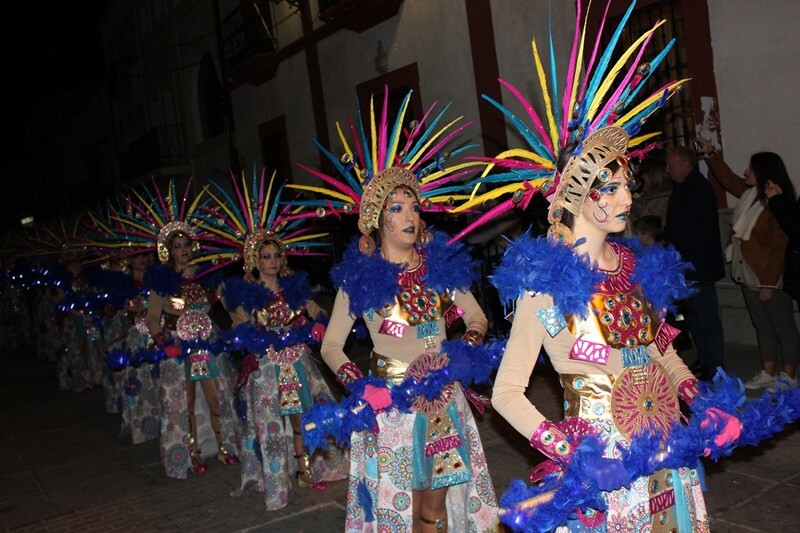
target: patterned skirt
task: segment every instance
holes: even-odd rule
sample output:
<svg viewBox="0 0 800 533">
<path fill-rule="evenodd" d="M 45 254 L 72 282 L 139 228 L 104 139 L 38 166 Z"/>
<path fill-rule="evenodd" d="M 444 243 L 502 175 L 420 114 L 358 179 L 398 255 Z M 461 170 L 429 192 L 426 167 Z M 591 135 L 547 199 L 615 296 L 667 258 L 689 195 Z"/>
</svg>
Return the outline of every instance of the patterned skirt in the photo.
<svg viewBox="0 0 800 533">
<path fill-rule="evenodd" d="M 412 530 L 412 493 L 420 483 L 431 486 L 432 480 L 419 480 L 418 467 L 425 464 L 424 453 L 418 449 L 425 440 L 424 435 L 418 435 L 428 425 L 417 420 L 425 416 L 417 413 L 403 413 L 393 409 L 378 415 L 378 433 L 362 432 L 354 433 L 351 438 L 349 487 L 348 491 L 346 532 L 404 532 Z M 498 506 L 477 427 L 469 406 L 460 386 L 456 386 L 451 403 L 467 463 L 467 480 L 447 487 L 448 526 L 450 531 L 477 532 L 496 531 L 498 524 Z M 365 493 L 369 494 L 369 509 L 364 503 Z"/>
<path fill-rule="evenodd" d="M 307 345 L 296 345 L 277 352 L 269 352 L 258 359 L 259 368 L 250 374 L 246 385 L 239 394 L 245 404 L 244 431 L 240 456 L 241 464 L 241 487 L 233 492 L 231 496 L 239 496 L 248 490 L 263 492 L 266 510 L 276 510 L 286 506 L 292 476 L 297 469 L 293 440 L 293 430 L 287 415 L 303 413 L 315 401 L 335 401 L 330 390 L 312 357 Z M 311 456 L 314 481 L 332 481 L 347 478 L 348 452 L 331 445 L 324 451 L 319 451 Z M 286 388 L 287 383 L 300 385 Z M 281 391 L 281 380 L 284 386 Z"/>
</svg>

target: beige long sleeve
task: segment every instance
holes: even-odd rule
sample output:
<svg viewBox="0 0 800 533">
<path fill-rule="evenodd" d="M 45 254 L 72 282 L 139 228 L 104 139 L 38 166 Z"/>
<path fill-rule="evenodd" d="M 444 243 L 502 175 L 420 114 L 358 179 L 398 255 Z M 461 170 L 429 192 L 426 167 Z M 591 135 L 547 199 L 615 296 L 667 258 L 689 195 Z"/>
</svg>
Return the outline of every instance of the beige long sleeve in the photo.
<svg viewBox="0 0 800 533">
<path fill-rule="evenodd" d="M 435 338 L 435 346 L 426 349 L 425 340 L 417 338 L 415 327 L 408 326 L 402 338 L 380 333 L 380 328 L 383 318 L 379 313 L 363 316 L 373 344 L 373 351 L 378 354 L 409 363 L 427 351 L 438 352 L 445 337 L 445 324 L 443 318 L 437 321 L 441 334 Z M 344 347 L 356 319 L 349 312 L 349 296 L 340 289 L 337 293 L 331 315 L 321 349 L 321 356 L 332 371 L 336 372 L 341 365 L 350 361 L 344 351 Z M 464 312 L 462 317 L 468 329 L 476 330 L 483 335 L 487 331 L 488 321 L 474 296 L 469 292 L 456 291 L 453 295 L 453 300 Z"/>
<path fill-rule="evenodd" d="M 536 311 L 553 306 L 553 299 L 548 295 L 525 295 L 518 299 L 510 335 L 494 385 L 492 403 L 496 410 L 518 431 L 529 439 L 545 418 L 527 398 L 525 392 L 541 348 L 545 349 L 555 370 L 561 375 L 566 374 L 607 375 L 618 376 L 624 369 L 621 349 L 611 348 L 607 364 L 603 365 L 570 359 L 569 354 L 576 339 L 566 327 L 552 338 L 547 332 L 537 316 Z M 647 348 L 650 359 L 661 364 L 676 389 L 683 381 L 695 378 L 672 346 L 668 346 L 663 355 L 657 349 L 655 343 L 651 343 Z"/>
</svg>

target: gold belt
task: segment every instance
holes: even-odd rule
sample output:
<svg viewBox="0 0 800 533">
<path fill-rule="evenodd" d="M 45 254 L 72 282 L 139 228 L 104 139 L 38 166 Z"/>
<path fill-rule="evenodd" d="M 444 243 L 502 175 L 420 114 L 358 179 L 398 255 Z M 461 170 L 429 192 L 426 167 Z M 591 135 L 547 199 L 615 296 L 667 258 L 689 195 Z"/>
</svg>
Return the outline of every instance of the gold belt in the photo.
<svg viewBox="0 0 800 533">
<path fill-rule="evenodd" d="M 614 382 L 614 376 L 602 374 L 561 374 L 561 380 L 564 388 L 565 410 L 565 417 L 577 417 L 590 420 L 606 420 L 611 419 L 611 392 Z"/>
<path fill-rule="evenodd" d="M 406 371 L 409 365 L 408 363 L 384 356 L 373 352 L 371 357 L 370 370 L 371 375 L 379 378 L 392 381 L 396 384 L 400 384 L 405 377 Z"/>
</svg>

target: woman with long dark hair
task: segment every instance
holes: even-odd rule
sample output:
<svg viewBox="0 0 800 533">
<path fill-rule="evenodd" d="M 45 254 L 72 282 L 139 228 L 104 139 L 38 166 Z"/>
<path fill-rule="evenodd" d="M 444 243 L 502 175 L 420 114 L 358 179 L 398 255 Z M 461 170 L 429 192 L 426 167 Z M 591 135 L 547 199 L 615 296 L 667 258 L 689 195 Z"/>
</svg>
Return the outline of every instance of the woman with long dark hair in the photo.
<svg viewBox="0 0 800 533">
<path fill-rule="evenodd" d="M 731 239 L 726 251 L 726 258 L 731 264 L 731 274 L 735 282 L 740 284 L 745 303 L 756 331 L 762 370 L 745 384 L 746 388 L 755 390 L 765 388 L 773 390 L 776 384 L 797 386 L 796 369 L 800 352 L 800 337 L 793 316 L 792 297 L 783 289 L 786 250 L 789 240 L 768 206 L 767 183 L 772 182 L 783 190 L 794 191 L 781 157 L 771 151 L 752 154 L 743 178 L 736 175 L 705 139 L 697 139 L 700 150 L 713 174 L 724 188 L 739 199 L 731 221 Z"/>
</svg>

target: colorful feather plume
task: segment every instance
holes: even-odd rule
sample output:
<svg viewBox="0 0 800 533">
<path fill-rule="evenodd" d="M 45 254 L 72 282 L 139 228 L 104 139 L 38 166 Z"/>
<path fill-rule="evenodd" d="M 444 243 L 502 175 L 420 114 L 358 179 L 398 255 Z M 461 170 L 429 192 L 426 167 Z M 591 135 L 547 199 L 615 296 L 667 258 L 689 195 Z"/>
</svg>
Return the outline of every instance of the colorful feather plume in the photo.
<svg viewBox="0 0 800 533">
<path fill-rule="evenodd" d="M 478 170 L 484 164 L 475 161 L 451 163 L 468 150 L 478 145 L 468 144 L 449 151 L 444 149 L 473 122 L 458 124 L 462 116 L 446 122 L 444 117 L 450 106 L 446 105 L 438 114 L 433 113 L 437 103 L 433 103 L 420 120 L 413 120 L 406 124 L 406 114 L 412 92 L 406 94 L 395 117 L 390 125 L 388 106 L 389 92 L 386 86 L 380 116 L 376 116 L 374 100 L 370 99 L 370 120 L 365 124 L 360 112 L 355 121 L 348 115 L 346 128 L 337 122 L 337 130 L 343 153 L 340 157 L 315 140 L 315 144 L 336 170 L 336 175 L 330 175 L 299 163 L 297 165 L 323 182 L 323 186 L 288 184 L 287 187 L 316 194 L 312 199 L 292 201 L 291 204 L 314 208 L 319 216 L 358 213 L 365 187 L 376 176 L 384 170 L 393 167 L 404 167 L 419 179 L 420 201 L 424 211 L 448 211 L 455 201 L 465 200 L 465 184 L 459 181 Z"/>
<path fill-rule="evenodd" d="M 575 155 L 580 154 L 580 143 L 593 132 L 607 126 L 621 126 L 630 136 L 629 149 L 647 142 L 658 133 L 636 136 L 647 119 L 689 80 L 672 81 L 660 88 L 631 108 L 635 98 L 674 44 L 674 38 L 647 63 L 644 56 L 655 32 L 665 21 L 660 21 L 637 39 L 611 63 L 635 4 L 631 2 L 604 49 L 600 42 L 608 11 L 609 0 L 585 69 L 588 13 L 582 14 L 582 1 L 578 1 L 574 36 L 564 79 L 563 93 L 558 94 L 558 80 L 551 28 L 549 42 L 549 77 L 546 71 L 540 50 L 535 39 L 532 45 L 537 82 L 544 102 L 545 116 L 541 117 L 532 104 L 521 92 L 505 80 L 500 79 L 499 83 L 510 92 L 516 102 L 525 112 L 520 117 L 508 107 L 486 95 L 482 97 L 500 111 L 525 141 L 528 147 L 508 150 L 493 157 L 480 158 L 486 165 L 480 177 L 469 184 L 471 191 L 470 199 L 456 207 L 454 213 L 472 210 L 488 202 L 495 202 L 494 206 L 452 238 L 458 240 L 514 207 L 526 208 L 534 194 L 554 194 L 558 185 L 556 165 L 563 150 L 569 145 L 578 143 Z M 648 150 L 644 147 L 628 155 L 641 155 Z M 497 187 L 480 192 L 489 185 Z"/>
<path fill-rule="evenodd" d="M 266 170 L 259 174 L 254 167 L 249 185 L 243 175 L 239 181 L 232 174 L 230 182 L 233 194 L 229 194 L 224 187 L 213 181 L 204 189 L 208 199 L 199 207 L 197 217 L 201 221 L 200 226 L 207 234 L 206 240 L 214 246 L 214 259 L 221 267 L 243 258 L 246 238 L 261 230 L 270 230 L 282 242 L 286 255 L 325 255 L 320 249 L 330 244 L 322 240 L 328 233 L 313 233 L 308 223 L 308 210 L 300 206 L 292 206 L 280 203 L 285 184 L 281 184 L 276 190 L 275 172 L 267 179 Z"/>
</svg>

